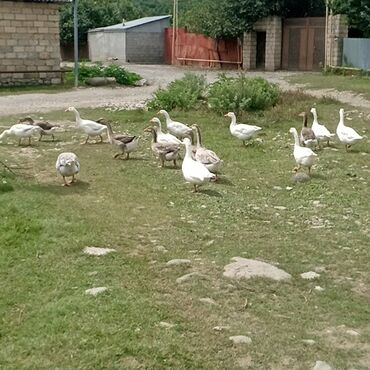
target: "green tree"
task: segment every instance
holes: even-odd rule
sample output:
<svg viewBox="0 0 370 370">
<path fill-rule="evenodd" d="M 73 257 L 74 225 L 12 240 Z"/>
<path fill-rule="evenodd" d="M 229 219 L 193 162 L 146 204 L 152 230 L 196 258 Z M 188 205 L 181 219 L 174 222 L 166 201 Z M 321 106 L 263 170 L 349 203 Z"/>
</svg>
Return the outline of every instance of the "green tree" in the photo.
<svg viewBox="0 0 370 370">
<path fill-rule="evenodd" d="M 320 1 L 314 0 L 284 0 L 203 0 L 194 7 L 186 12 L 184 23 L 189 30 L 207 35 L 214 38 L 231 38 L 241 36 L 244 32 L 252 29 L 255 22 L 264 17 L 271 15 L 290 16 L 298 17 L 323 15 L 325 11 L 325 7 L 324 0 Z"/>
<path fill-rule="evenodd" d="M 362 32 L 364 37 L 370 37 L 370 0 L 331 0 L 331 5 L 333 9 L 336 14 L 346 14 L 348 18 L 349 26 Z"/>
<path fill-rule="evenodd" d="M 99 0 L 79 0 L 78 12 L 79 24 L 79 40 L 82 44 L 87 42 L 87 33 L 89 29 L 106 26 L 122 22 L 123 19 L 127 20 L 136 19 L 140 12 L 134 6 L 131 0 L 107 0 L 103 1 Z M 68 4 L 62 7 L 60 17 L 61 43 L 65 45 L 73 43 L 73 8 L 71 4 Z"/>
</svg>

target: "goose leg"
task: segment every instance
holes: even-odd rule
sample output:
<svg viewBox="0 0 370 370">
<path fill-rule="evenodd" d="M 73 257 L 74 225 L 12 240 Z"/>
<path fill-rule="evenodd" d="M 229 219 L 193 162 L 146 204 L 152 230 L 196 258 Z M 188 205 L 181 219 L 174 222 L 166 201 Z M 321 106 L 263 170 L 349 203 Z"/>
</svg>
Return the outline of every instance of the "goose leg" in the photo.
<svg viewBox="0 0 370 370">
<path fill-rule="evenodd" d="M 63 181 L 65 182 L 61 185 L 64 186 L 69 186 L 69 185 L 66 181 L 65 176 L 63 176 Z"/>
<path fill-rule="evenodd" d="M 99 135 L 100 139 L 100 143 L 103 143 L 103 139 L 101 135 Z"/>
<path fill-rule="evenodd" d="M 18 145 L 19 147 L 21 144 L 21 138 L 19 138 Z"/>
<path fill-rule="evenodd" d="M 37 141 L 42 141 L 42 134 L 40 132 L 39 140 Z"/>
<path fill-rule="evenodd" d="M 164 159 L 161 159 L 161 167 L 164 168 L 165 166 L 165 164 L 164 161 L 165 163 Z"/>
<path fill-rule="evenodd" d="M 301 166 L 299 163 L 298 166 L 294 167 L 293 172 L 297 172 L 296 173 L 300 170 Z"/>
<path fill-rule="evenodd" d="M 118 153 L 114 155 L 114 156 L 112 157 L 116 159 L 119 155 L 120 157 L 121 153 Z"/>
<path fill-rule="evenodd" d="M 195 184 L 193 184 L 194 188 L 193 192 L 195 193 L 198 192 L 197 185 Z"/>
<path fill-rule="evenodd" d="M 52 140 L 54 143 L 55 139 L 54 134 L 52 134 Z"/>
<path fill-rule="evenodd" d="M 126 160 L 130 159 L 129 158 L 129 153 L 126 153 Z"/>
<path fill-rule="evenodd" d="M 88 135 L 85 142 L 84 141 L 84 145 L 85 143 L 86 145 L 89 139 L 89 135 Z"/>
<path fill-rule="evenodd" d="M 173 160 L 174 166 L 176 169 L 177 167 L 176 159 Z"/>
<path fill-rule="evenodd" d="M 308 174 L 311 175 L 311 167 L 308 167 Z"/>
<path fill-rule="evenodd" d="M 75 176 L 73 173 L 72 178 L 72 179 L 70 183 L 71 184 L 75 182 L 76 182 Z"/>
<path fill-rule="evenodd" d="M 28 142 L 29 140 L 28 144 L 30 147 L 31 143 L 31 137 L 27 138 L 29 139 Z"/>
</svg>

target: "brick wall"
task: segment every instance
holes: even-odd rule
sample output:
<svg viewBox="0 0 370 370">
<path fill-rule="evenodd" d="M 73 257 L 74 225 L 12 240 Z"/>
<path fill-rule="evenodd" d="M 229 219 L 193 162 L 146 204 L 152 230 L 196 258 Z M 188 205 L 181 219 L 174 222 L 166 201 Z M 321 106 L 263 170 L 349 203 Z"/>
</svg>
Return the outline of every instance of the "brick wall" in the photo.
<svg viewBox="0 0 370 370">
<path fill-rule="evenodd" d="M 257 47 L 256 32 L 266 32 L 265 64 L 265 70 L 274 71 L 281 68 L 282 31 L 282 18 L 274 16 L 272 17 L 267 17 L 255 23 L 253 32 L 244 33 L 243 44 L 243 69 L 256 69 L 256 49 Z"/>
<path fill-rule="evenodd" d="M 60 62 L 59 23 L 59 4 L 6 1 L 0 1 L 0 86 L 5 86 L 35 84 L 57 84 L 61 82 Z"/>
</svg>

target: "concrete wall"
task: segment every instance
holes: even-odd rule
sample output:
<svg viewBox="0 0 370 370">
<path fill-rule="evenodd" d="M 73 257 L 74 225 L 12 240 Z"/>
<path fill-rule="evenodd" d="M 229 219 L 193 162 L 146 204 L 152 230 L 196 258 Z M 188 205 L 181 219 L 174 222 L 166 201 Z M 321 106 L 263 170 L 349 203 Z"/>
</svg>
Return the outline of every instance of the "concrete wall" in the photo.
<svg viewBox="0 0 370 370">
<path fill-rule="evenodd" d="M 360 38 L 343 38 L 343 65 L 348 66 L 359 68 L 367 70 L 370 70 L 370 39 Z"/>
<path fill-rule="evenodd" d="M 170 26 L 169 19 L 164 19 L 160 21 L 154 22 L 127 30 L 126 47 L 126 61 L 134 63 L 161 64 L 165 62 L 165 38 L 164 29 Z"/>
<path fill-rule="evenodd" d="M 59 19 L 59 4 L 10 1 L 0 1 L 0 86 L 24 85 L 29 84 L 57 84 L 61 82 L 60 62 Z"/>
<path fill-rule="evenodd" d="M 276 16 L 272 17 L 267 17 L 255 23 L 253 32 L 244 33 L 243 42 L 243 68 L 248 70 L 256 68 L 256 51 L 257 45 L 256 36 L 256 32 L 266 32 L 265 64 L 265 70 L 274 71 L 281 68 L 282 33 L 282 18 Z"/>
<path fill-rule="evenodd" d="M 343 39 L 348 36 L 348 26 L 347 19 L 345 15 L 336 15 L 334 16 L 329 16 L 328 26 L 327 43 L 326 54 L 327 52 L 327 65 L 332 66 L 341 66 L 343 57 Z"/>
<path fill-rule="evenodd" d="M 102 31 L 98 32 L 88 33 L 89 56 L 90 60 L 94 62 L 99 61 L 105 61 L 111 59 L 117 59 L 126 62 L 126 32 L 107 32 Z"/>
</svg>

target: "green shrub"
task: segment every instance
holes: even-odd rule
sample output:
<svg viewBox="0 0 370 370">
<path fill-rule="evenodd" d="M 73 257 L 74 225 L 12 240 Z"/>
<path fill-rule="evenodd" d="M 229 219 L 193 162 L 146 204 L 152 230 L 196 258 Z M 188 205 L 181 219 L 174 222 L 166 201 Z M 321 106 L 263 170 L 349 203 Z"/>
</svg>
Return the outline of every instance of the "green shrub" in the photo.
<svg viewBox="0 0 370 370">
<path fill-rule="evenodd" d="M 103 69 L 103 73 L 105 77 L 115 77 L 117 83 L 123 85 L 133 85 L 135 82 L 140 80 L 141 76 L 137 74 L 132 72 L 128 72 L 127 70 L 122 67 L 113 64 L 109 66 L 104 68 Z"/>
<path fill-rule="evenodd" d="M 79 67 L 79 81 L 83 83 L 88 79 L 94 77 L 115 77 L 117 83 L 123 85 L 133 85 L 137 81 L 141 79 L 141 76 L 135 73 L 127 71 L 126 69 L 117 65 L 112 64 L 112 65 L 106 67 L 97 65 L 88 65 L 81 63 Z"/>
<path fill-rule="evenodd" d="M 0 172 L 0 194 L 3 193 L 9 192 L 14 190 L 14 188 L 10 182 L 8 177 L 5 172 Z"/>
<path fill-rule="evenodd" d="M 149 102 L 148 107 L 150 109 L 160 109 L 171 110 L 175 108 L 183 110 L 197 109 L 202 105 L 207 87 L 207 83 L 205 77 L 196 75 L 188 72 L 182 79 L 176 80 L 170 83 L 167 89 L 160 89 L 156 92 L 153 100 Z"/>
<path fill-rule="evenodd" d="M 244 76 L 240 76 L 236 78 L 231 78 L 224 75 L 220 75 L 219 79 L 210 86 L 208 93 L 208 105 L 210 109 L 218 113 L 224 113 L 230 111 L 237 113 L 244 111 L 262 110 L 275 105 L 279 98 L 279 88 L 274 84 L 270 83 L 262 78 L 248 78 Z"/>
</svg>

